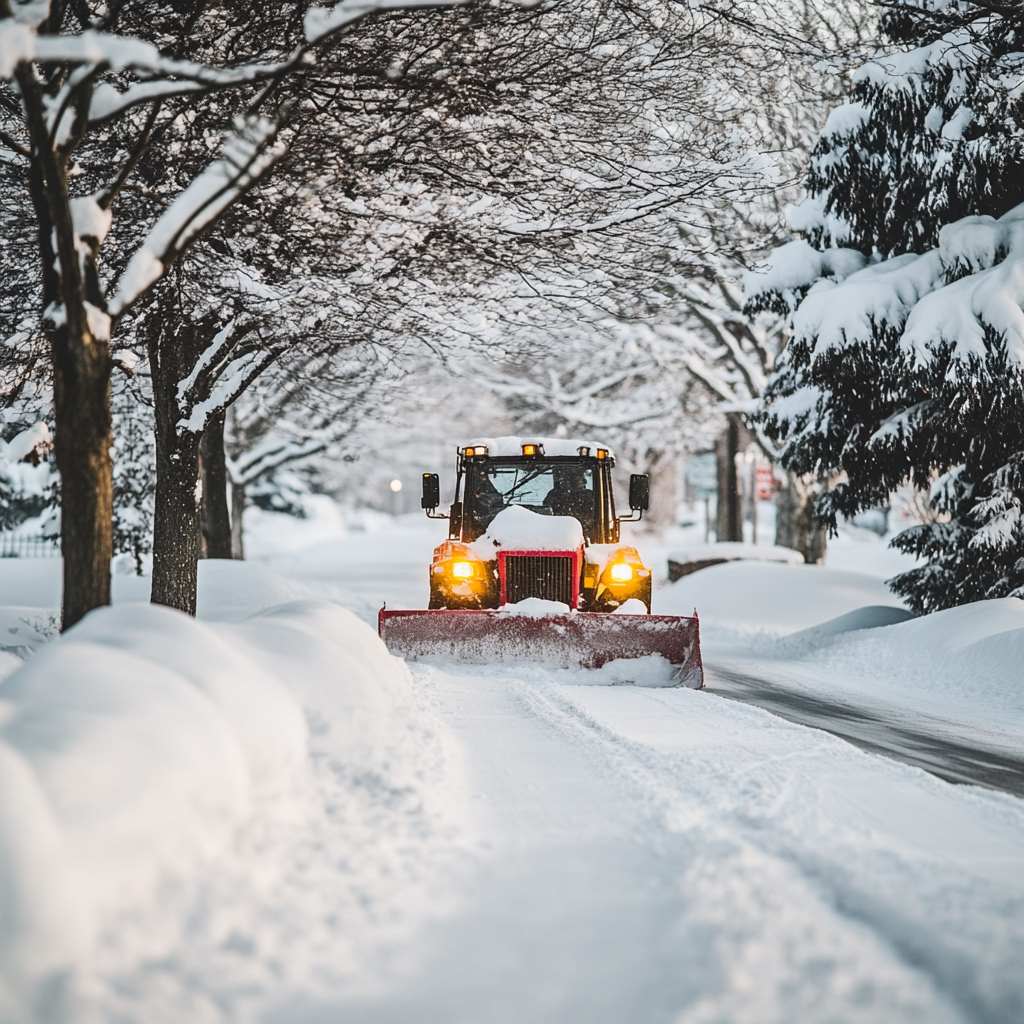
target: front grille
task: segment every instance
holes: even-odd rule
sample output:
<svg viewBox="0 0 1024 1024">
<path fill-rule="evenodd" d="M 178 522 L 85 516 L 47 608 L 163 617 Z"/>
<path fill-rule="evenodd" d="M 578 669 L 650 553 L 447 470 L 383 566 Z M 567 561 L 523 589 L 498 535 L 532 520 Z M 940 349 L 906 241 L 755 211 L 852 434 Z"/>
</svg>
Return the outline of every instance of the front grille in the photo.
<svg viewBox="0 0 1024 1024">
<path fill-rule="evenodd" d="M 574 559 L 570 556 L 508 555 L 505 559 L 506 602 L 513 603 L 532 597 L 561 602 L 572 606 L 573 592 L 573 573 Z"/>
</svg>

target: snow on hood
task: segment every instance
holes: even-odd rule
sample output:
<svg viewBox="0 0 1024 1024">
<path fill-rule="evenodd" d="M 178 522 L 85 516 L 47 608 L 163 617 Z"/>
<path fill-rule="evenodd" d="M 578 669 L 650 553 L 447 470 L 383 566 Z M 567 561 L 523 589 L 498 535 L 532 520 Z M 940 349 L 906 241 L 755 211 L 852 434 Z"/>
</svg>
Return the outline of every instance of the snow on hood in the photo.
<svg viewBox="0 0 1024 1024">
<path fill-rule="evenodd" d="M 576 518 L 569 516 L 549 516 L 534 512 L 521 506 L 512 505 L 504 509 L 495 516 L 485 534 L 472 543 L 471 548 L 477 556 L 486 561 L 496 558 L 497 549 L 520 550 L 556 551 L 576 550 L 585 544 L 581 524 Z"/>
<path fill-rule="evenodd" d="M 551 438 L 532 436 L 519 437 L 511 435 L 491 438 L 479 438 L 463 443 L 460 447 L 483 445 L 487 447 L 489 455 L 495 457 L 509 457 L 521 455 L 522 445 L 526 443 L 542 444 L 545 456 L 560 457 L 577 455 L 579 447 L 589 447 L 592 453 L 599 447 L 607 449 L 610 456 L 614 459 L 614 450 L 606 443 L 589 439 Z"/>
</svg>

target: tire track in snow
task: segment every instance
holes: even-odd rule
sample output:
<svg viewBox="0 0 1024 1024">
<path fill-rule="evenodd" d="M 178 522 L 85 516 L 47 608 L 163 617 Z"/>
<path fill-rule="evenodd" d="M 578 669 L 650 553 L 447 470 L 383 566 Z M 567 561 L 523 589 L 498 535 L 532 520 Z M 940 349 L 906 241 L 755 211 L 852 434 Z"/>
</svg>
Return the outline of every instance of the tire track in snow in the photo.
<svg viewBox="0 0 1024 1024">
<path fill-rule="evenodd" d="M 874 760 L 823 734 L 780 723 L 790 734 L 799 729 L 796 748 L 771 758 L 752 748 L 749 762 L 740 774 L 696 756 L 666 753 L 625 738 L 589 714 L 549 680 L 517 683 L 526 701 L 536 713 L 578 740 L 599 745 L 658 807 L 668 829 L 691 836 L 693 858 L 681 871 L 683 888 L 692 901 L 687 913 L 708 924 L 710 946 L 717 951 L 716 996 L 687 1008 L 681 1021 L 812 1018 L 966 1020 L 1002 1023 L 1021 1019 L 1021 986 L 1001 984 L 985 970 L 987 954 L 1012 971 L 1014 935 L 965 951 L 935 946 L 934 936 L 920 934 L 921 922 L 891 898 L 893 889 L 912 903 L 920 874 L 945 865 L 900 863 L 900 851 L 882 851 L 880 866 L 904 881 L 880 896 L 846 870 L 836 851 L 807 849 L 787 835 L 776 835 L 770 825 L 783 808 L 807 801 L 807 773 L 793 767 L 802 763 L 810 770 L 846 751 L 868 768 Z M 807 822 L 817 813 L 816 834 L 830 830 L 829 808 L 802 807 L 797 816 Z M 974 894 L 968 881 L 961 889 L 954 883 L 936 893 L 969 904 Z M 682 718 L 680 711 L 652 691 L 633 691 L 634 695 Z M 744 708 L 753 727 L 763 726 L 764 712 Z M 708 696 L 692 694 L 683 700 L 695 711 Z M 756 993 L 748 983 L 755 975 L 762 980 Z M 758 1011 L 751 1016 L 749 999 L 756 1001 Z M 713 811 L 701 802 L 715 800 Z M 581 694 L 604 689 L 586 687 Z"/>
</svg>

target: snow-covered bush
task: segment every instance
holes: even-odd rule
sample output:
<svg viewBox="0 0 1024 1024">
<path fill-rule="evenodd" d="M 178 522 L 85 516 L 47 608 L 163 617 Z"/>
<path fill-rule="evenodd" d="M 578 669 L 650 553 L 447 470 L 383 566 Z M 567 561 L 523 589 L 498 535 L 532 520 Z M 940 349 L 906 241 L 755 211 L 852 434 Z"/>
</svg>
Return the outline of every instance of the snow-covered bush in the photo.
<svg viewBox="0 0 1024 1024">
<path fill-rule="evenodd" d="M 14 433 L 6 439 L 0 434 L 0 530 L 8 530 L 39 514 L 45 509 L 51 481 L 51 470 L 46 458 L 53 444 L 46 423 L 39 422 Z"/>
<path fill-rule="evenodd" d="M 906 481 L 931 493 L 937 520 L 903 532 L 894 544 L 925 558 L 925 564 L 896 578 L 893 585 L 919 612 L 1020 592 L 1024 579 L 1017 553 L 1024 542 L 1020 505 L 1024 443 L 1024 296 L 1019 280 L 1024 259 L 1024 140 L 1024 60 L 1018 51 L 1024 11 L 1018 6 L 909 0 L 892 5 L 882 22 L 892 46 L 854 73 L 851 99 L 830 115 L 807 175 L 808 197 L 790 217 L 808 241 L 780 249 L 763 273 L 747 282 L 751 309 L 789 307 L 793 337 L 767 390 L 764 429 L 779 442 L 788 468 L 841 480 L 819 503 L 819 513 L 834 529 L 837 519 L 883 503 Z"/>
</svg>

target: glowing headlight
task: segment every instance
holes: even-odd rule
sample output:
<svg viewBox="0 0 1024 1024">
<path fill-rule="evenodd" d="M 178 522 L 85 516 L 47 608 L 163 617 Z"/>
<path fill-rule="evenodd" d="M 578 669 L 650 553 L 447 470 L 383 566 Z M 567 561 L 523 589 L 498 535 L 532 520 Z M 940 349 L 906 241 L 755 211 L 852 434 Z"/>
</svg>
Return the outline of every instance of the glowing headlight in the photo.
<svg viewBox="0 0 1024 1024">
<path fill-rule="evenodd" d="M 609 572 L 610 580 L 621 583 L 631 581 L 634 574 L 632 565 L 624 562 L 616 562 L 611 565 Z"/>
<path fill-rule="evenodd" d="M 467 561 L 454 561 L 451 567 L 451 574 L 457 578 L 471 578 L 474 574 L 474 563 Z"/>
</svg>

